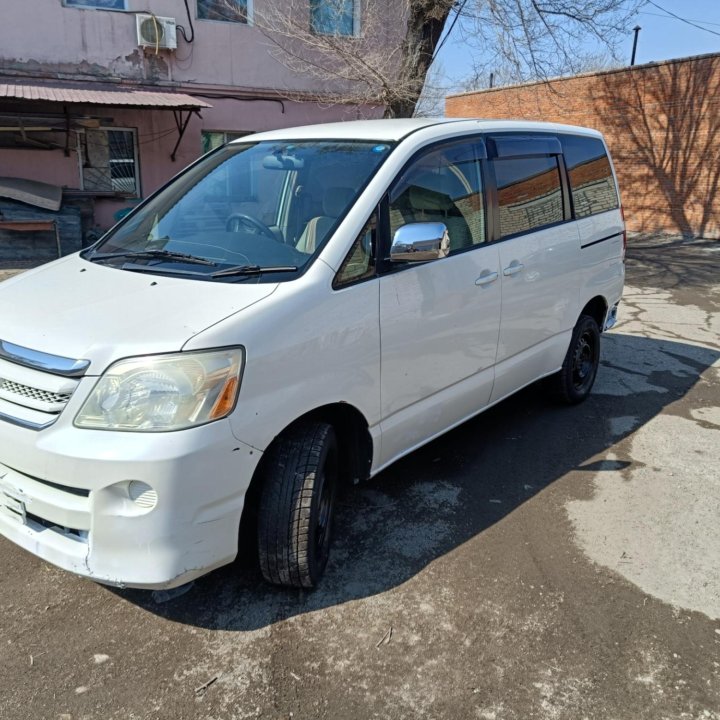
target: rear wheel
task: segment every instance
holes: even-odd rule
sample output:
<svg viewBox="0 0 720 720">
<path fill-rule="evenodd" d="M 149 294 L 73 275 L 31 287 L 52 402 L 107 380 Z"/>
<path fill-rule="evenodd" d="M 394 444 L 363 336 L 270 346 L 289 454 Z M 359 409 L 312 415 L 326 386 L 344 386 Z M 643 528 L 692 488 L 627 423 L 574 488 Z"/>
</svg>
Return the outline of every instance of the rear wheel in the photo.
<svg viewBox="0 0 720 720">
<path fill-rule="evenodd" d="M 570 344 L 560 371 L 548 379 L 549 390 L 555 399 L 568 404 L 576 404 L 586 399 L 592 389 L 598 369 L 600 356 L 600 333 L 596 321 L 588 315 L 582 315 L 574 328 Z"/>
<path fill-rule="evenodd" d="M 334 428 L 326 422 L 308 421 L 292 427 L 276 440 L 264 459 L 262 486 L 258 515 L 258 541 L 260 568 L 265 579 L 274 584 L 298 587 L 314 587 L 322 575 L 328 560 L 338 478 L 338 445 Z"/>
</svg>

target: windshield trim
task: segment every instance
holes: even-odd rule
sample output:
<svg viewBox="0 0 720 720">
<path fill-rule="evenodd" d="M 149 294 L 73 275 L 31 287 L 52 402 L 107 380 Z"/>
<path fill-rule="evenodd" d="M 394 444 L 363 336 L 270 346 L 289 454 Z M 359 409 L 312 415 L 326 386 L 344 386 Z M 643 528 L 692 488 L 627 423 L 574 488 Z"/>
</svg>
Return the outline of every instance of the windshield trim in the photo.
<svg viewBox="0 0 720 720">
<path fill-rule="evenodd" d="M 255 146 L 263 142 L 302 143 L 334 143 L 383 144 L 388 145 L 389 150 L 357 190 L 354 203 L 360 198 L 379 171 L 394 153 L 401 141 L 351 138 L 303 138 L 295 139 L 291 136 L 280 139 L 251 141 L 248 136 L 231 141 L 202 155 L 167 181 L 143 200 L 107 231 L 93 244 L 80 252 L 80 257 L 85 260 L 91 262 L 94 255 L 111 236 L 129 222 L 152 201 L 173 184 L 185 176 L 202 162 L 208 161 L 211 157 L 237 145 Z M 316 261 L 323 250 L 335 234 L 346 215 L 341 215 L 330 228 L 325 237 L 305 263 L 296 273 L 284 273 L 279 281 L 264 279 L 264 274 L 255 276 L 259 282 L 288 282 L 302 277 Z M 118 270 L 123 270 L 122 265 L 110 265 L 106 266 Z M 168 268 L 168 274 L 180 277 L 180 273 L 174 273 Z M 182 274 L 198 280 L 199 272 L 197 276 Z M 157 270 L 154 274 L 163 274 Z"/>
</svg>

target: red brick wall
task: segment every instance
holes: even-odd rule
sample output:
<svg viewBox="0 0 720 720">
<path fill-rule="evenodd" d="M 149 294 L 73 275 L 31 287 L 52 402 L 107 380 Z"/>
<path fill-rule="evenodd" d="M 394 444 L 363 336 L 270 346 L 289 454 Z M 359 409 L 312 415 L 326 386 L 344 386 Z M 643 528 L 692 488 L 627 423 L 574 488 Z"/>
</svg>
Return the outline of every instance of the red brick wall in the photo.
<svg viewBox="0 0 720 720">
<path fill-rule="evenodd" d="M 628 228 L 632 231 L 681 233 L 687 236 L 720 237 L 720 53 L 682 60 L 646 65 L 541 83 L 453 95 L 446 99 L 447 117 L 476 117 L 539 120 L 585 126 L 600 130 L 605 136 L 617 171 Z"/>
</svg>

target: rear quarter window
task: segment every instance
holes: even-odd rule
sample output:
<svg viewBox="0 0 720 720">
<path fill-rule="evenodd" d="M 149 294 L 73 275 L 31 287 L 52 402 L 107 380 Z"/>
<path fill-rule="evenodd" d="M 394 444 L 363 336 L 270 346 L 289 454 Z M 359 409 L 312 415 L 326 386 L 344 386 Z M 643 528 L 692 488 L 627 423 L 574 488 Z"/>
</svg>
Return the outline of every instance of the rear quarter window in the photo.
<svg viewBox="0 0 720 720">
<path fill-rule="evenodd" d="M 581 218 L 601 213 L 618 208 L 619 202 L 611 167 L 604 144 L 597 138 L 567 135 L 560 137 L 567 168 L 575 216 Z"/>
</svg>

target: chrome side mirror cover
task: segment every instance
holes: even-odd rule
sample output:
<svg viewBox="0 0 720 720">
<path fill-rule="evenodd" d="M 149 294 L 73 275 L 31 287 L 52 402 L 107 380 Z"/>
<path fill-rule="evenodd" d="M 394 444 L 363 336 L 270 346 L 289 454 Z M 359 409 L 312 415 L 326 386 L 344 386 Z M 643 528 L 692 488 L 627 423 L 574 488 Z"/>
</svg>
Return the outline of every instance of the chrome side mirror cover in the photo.
<svg viewBox="0 0 720 720">
<path fill-rule="evenodd" d="M 436 222 L 407 223 L 396 230 L 394 235 L 390 251 L 390 261 L 395 262 L 422 262 L 434 260 L 446 257 L 449 252 L 449 237 L 447 229 L 444 223 Z"/>
</svg>

